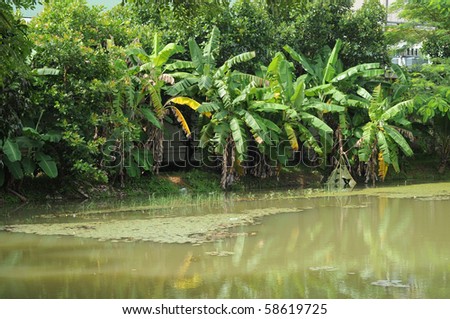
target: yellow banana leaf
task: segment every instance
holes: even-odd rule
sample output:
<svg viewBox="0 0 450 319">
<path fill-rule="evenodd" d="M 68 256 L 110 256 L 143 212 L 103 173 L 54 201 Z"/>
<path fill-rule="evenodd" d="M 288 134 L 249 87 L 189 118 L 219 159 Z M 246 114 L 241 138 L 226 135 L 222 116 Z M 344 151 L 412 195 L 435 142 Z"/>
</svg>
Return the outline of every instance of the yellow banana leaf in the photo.
<svg viewBox="0 0 450 319">
<path fill-rule="evenodd" d="M 198 110 L 197 109 L 200 105 L 201 104 L 191 98 L 185 97 L 173 97 L 175 98 L 171 98 L 168 102 L 171 102 L 182 105 L 186 105 L 190 107 L 194 110 Z"/>
<path fill-rule="evenodd" d="M 172 106 L 171 107 L 171 108 L 177 120 L 180 124 L 187 137 L 190 137 L 191 133 L 190 129 L 183 115 L 176 107 Z"/>
<path fill-rule="evenodd" d="M 186 97 L 174 97 L 169 100 L 168 103 L 172 102 L 176 104 L 185 105 L 189 106 L 191 109 L 195 110 L 199 109 L 198 108 L 201 104 L 194 100 L 190 98 Z M 211 113 L 209 112 L 205 112 L 204 115 L 208 117 L 211 117 Z"/>
<path fill-rule="evenodd" d="M 284 125 L 285 131 L 289 140 L 291 147 L 294 151 L 297 151 L 299 148 L 298 142 L 295 131 L 289 123 L 285 123 Z"/>
<path fill-rule="evenodd" d="M 384 161 L 382 152 L 380 151 L 378 154 L 378 175 L 383 182 L 385 178 L 387 173 L 389 164 L 385 164 L 387 163 Z"/>
</svg>

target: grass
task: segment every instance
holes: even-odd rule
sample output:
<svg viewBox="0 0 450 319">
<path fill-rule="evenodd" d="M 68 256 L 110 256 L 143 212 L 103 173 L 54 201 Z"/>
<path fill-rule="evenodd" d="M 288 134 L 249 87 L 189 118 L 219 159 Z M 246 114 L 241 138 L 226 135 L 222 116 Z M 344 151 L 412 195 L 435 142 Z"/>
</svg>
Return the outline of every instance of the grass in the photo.
<svg viewBox="0 0 450 319">
<path fill-rule="evenodd" d="M 439 160 L 436 156 L 432 156 L 429 154 L 417 154 L 401 163 L 401 171 L 397 174 L 392 167 L 389 167 L 388 173 L 385 181 L 443 181 L 450 180 L 450 167 L 448 167 L 443 174 L 438 172 Z"/>
<path fill-rule="evenodd" d="M 308 168 L 296 166 L 298 167 L 282 168 L 278 176 L 267 177 L 263 179 L 249 175 L 242 177 L 233 185 L 231 190 L 239 192 L 240 191 L 263 190 L 297 188 L 316 187 L 320 187 L 320 181 L 322 177 L 319 173 Z"/>
<path fill-rule="evenodd" d="M 220 175 L 213 171 L 208 171 L 197 169 L 193 169 L 180 175 L 186 183 L 190 191 L 194 193 L 207 193 L 205 194 L 213 193 L 217 193 L 221 192 L 220 183 Z"/>
<path fill-rule="evenodd" d="M 123 189 L 118 185 L 113 186 L 97 184 L 91 184 L 70 179 L 51 179 L 44 177 L 24 180 L 19 191 L 31 202 L 41 202 L 56 199 L 85 199 L 118 198 L 139 196 L 164 197 L 170 197 L 188 194 L 192 195 L 203 194 L 207 196 L 211 194 L 222 194 L 220 183 L 220 172 L 206 169 L 192 169 L 185 171 L 162 172 L 158 175 L 143 176 L 139 178 L 126 180 L 126 185 Z M 243 176 L 231 188 L 231 192 L 247 192 L 263 190 L 315 188 L 320 187 L 320 174 L 311 169 L 304 167 L 296 167 L 292 168 L 283 168 L 278 176 L 274 176 L 262 179 L 251 176 Z M 401 173 L 396 173 L 390 166 L 385 183 L 396 182 L 426 182 L 450 180 L 450 168 L 443 174 L 439 174 L 437 170 L 439 160 L 435 157 L 420 154 L 401 162 Z M 20 199 L 4 189 L 0 189 L 0 205 L 7 204 L 19 204 Z M 378 187 L 384 184 L 378 181 Z"/>
<path fill-rule="evenodd" d="M 168 179 L 163 174 L 160 176 L 143 176 L 137 179 L 134 179 L 127 182 L 124 191 L 127 196 L 146 195 L 144 194 L 157 195 L 176 194 L 180 192 L 180 187 L 172 182 Z"/>
</svg>

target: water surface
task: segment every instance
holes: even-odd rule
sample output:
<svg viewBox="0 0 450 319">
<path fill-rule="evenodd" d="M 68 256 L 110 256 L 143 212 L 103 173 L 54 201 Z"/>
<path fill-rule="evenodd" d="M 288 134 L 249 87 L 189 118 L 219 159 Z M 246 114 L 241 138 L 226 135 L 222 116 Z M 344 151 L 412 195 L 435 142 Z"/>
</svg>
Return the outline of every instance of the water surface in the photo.
<svg viewBox="0 0 450 319">
<path fill-rule="evenodd" d="M 269 192 L 245 197 L 219 197 L 209 201 L 188 202 L 184 205 L 174 204 L 146 207 L 145 200 L 131 203 L 49 205 L 37 207 L 24 206 L 3 216 L 3 224 L 53 222 L 90 219 L 165 218 L 172 216 L 193 216 L 207 214 L 232 214 L 245 211 L 271 208 L 290 211 L 294 208 L 302 208 L 300 212 L 279 214 L 263 217 L 257 225 L 233 227 L 238 236 L 196 246 L 191 244 L 164 244 L 149 242 L 114 242 L 68 236 L 49 236 L 4 232 L 0 232 L 0 298 L 450 298 L 450 198 L 443 196 L 438 197 L 394 198 L 366 195 L 308 197 L 282 196 Z"/>
</svg>

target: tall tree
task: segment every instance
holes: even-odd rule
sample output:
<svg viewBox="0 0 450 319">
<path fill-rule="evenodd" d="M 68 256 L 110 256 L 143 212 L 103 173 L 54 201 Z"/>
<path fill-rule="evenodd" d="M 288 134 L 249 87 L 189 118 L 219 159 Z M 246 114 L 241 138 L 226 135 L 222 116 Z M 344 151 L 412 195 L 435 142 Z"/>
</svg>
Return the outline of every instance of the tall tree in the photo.
<svg viewBox="0 0 450 319">
<path fill-rule="evenodd" d="M 2 58 L 2 63 L 0 63 L 0 88 L 4 83 L 5 78 L 13 72 L 25 64 L 25 59 L 30 52 L 31 48 L 31 44 L 26 35 L 27 26 L 18 14 L 15 13 L 15 9 L 24 8 L 26 9 L 32 7 L 36 4 L 37 0 L 6 0 L 0 2 L 0 55 Z"/>
<path fill-rule="evenodd" d="M 281 46 L 287 44 L 295 50 L 303 53 L 307 58 L 312 58 L 326 46 L 333 47 L 337 39 L 341 39 L 343 43 L 343 49 L 340 57 L 346 68 L 362 63 L 373 62 L 385 63 L 387 53 L 382 27 L 385 20 L 385 11 L 378 0 L 369 0 L 357 11 L 352 10 L 352 1 L 344 0 L 317 0 L 308 2 L 305 8 L 295 13 L 288 20 L 279 22 L 276 33 L 277 41 Z M 281 51 L 281 47 L 276 49 Z"/>
<path fill-rule="evenodd" d="M 384 24 L 386 20 L 386 8 L 381 4 L 379 0 L 365 0 L 361 8 L 355 11 L 348 11 L 346 15 L 340 22 L 341 37 L 344 41 L 341 56 L 344 65 L 349 66 L 353 66 L 362 63 L 374 62 L 383 63 L 388 62 L 387 45 L 384 30 Z"/>
<path fill-rule="evenodd" d="M 23 8 L 32 8 L 38 1 L 28 0 L 7 0 L 0 3 L 0 54 L 2 61 L 0 65 L 0 186 L 6 185 L 7 189 L 25 201 L 25 197 L 19 194 L 20 183 L 15 183 L 27 175 L 32 176 L 43 173 L 50 177 L 55 177 L 59 174 L 54 159 L 45 153 L 49 142 L 55 142 L 59 140 L 58 134 L 48 134 L 42 131 L 39 125 L 40 116 L 33 124 L 32 115 L 39 112 L 32 103 L 33 84 L 36 80 L 34 75 L 57 74 L 57 70 L 44 69 L 32 70 L 27 60 L 31 52 L 32 44 L 28 37 L 28 28 L 18 13 L 13 10 Z"/>
</svg>

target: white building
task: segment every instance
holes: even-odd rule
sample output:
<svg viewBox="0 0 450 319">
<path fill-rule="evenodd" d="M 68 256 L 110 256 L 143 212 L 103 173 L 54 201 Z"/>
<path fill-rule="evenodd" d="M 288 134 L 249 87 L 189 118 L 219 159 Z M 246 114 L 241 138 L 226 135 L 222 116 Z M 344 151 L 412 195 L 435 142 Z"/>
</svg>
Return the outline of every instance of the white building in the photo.
<svg viewBox="0 0 450 319">
<path fill-rule="evenodd" d="M 421 50 L 422 44 L 407 45 L 407 42 L 402 42 L 397 45 L 398 50 L 397 55 L 392 58 L 392 63 L 404 66 L 409 66 L 426 63 L 426 59 L 422 58 Z M 391 26 L 398 25 L 405 22 L 405 20 L 399 17 L 398 12 L 394 12 L 389 8 L 396 0 L 379 0 L 381 4 L 388 8 L 388 13 L 386 23 L 386 25 Z M 360 8 L 363 4 L 365 0 L 355 0 L 353 8 L 356 10 Z"/>
</svg>

